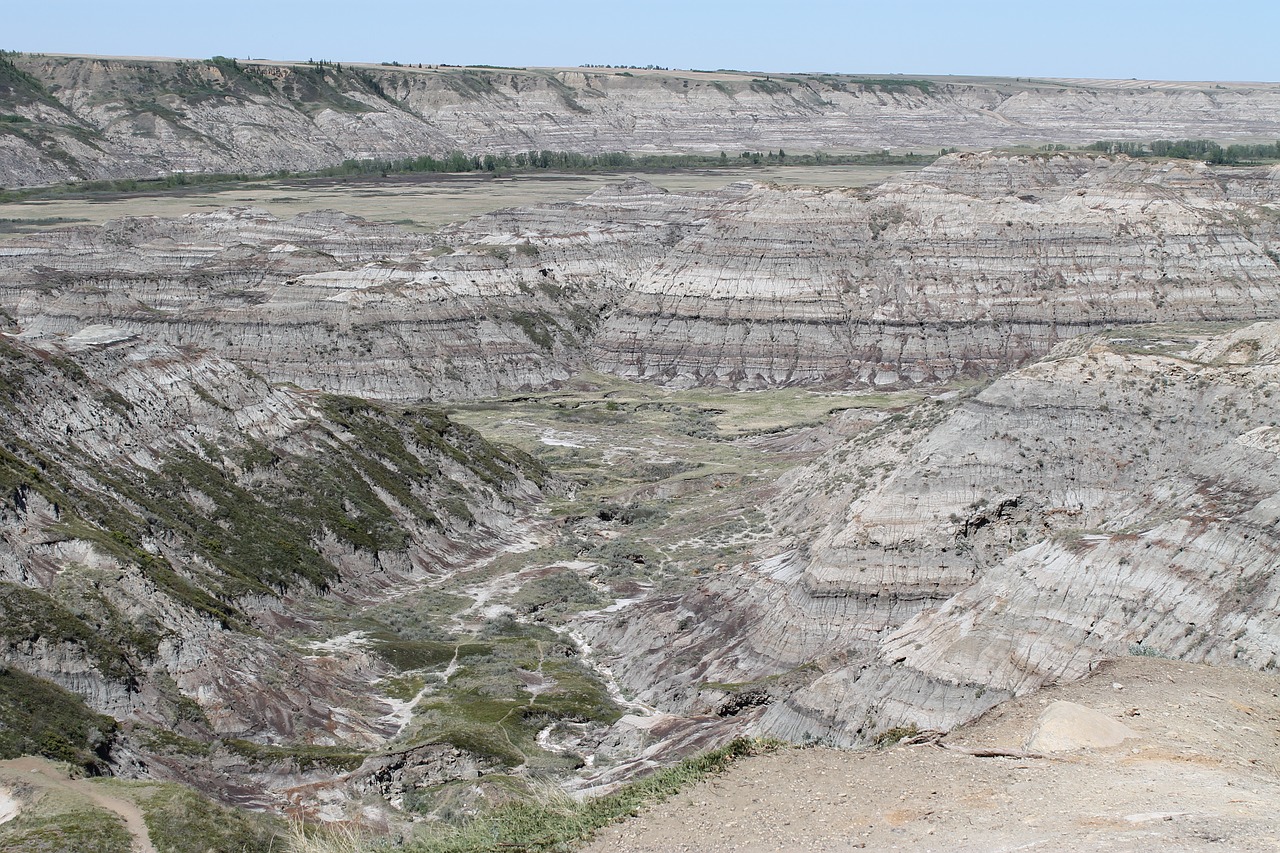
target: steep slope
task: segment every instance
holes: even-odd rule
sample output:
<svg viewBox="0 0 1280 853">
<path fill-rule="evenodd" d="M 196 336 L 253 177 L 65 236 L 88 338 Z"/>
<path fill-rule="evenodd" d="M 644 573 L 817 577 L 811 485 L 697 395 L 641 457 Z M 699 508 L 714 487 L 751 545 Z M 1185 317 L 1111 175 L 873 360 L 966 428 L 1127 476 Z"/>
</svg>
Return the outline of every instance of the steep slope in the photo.
<svg viewBox="0 0 1280 853">
<path fill-rule="evenodd" d="M 640 181 L 603 189 L 580 202 L 488 215 L 428 237 L 323 211 L 280 222 L 259 209 L 240 209 L 167 220 L 145 217 L 12 239 L 0 248 L 0 306 L 21 324 L 25 336 L 65 338 L 94 323 L 107 323 L 151 340 L 206 349 L 246 366 L 272 381 L 384 399 L 406 400 L 493 395 L 502 390 L 546 386 L 580 366 L 585 345 L 621 289 L 672 245 L 705 223 L 710 211 L 732 203 L 743 194 L 741 186 L 713 193 L 666 193 Z"/>
<path fill-rule="evenodd" d="M 180 61 L 9 54 L 0 58 L 0 112 L 14 118 L 0 123 L 0 186 L 24 186 L 84 178 L 121 178 L 185 172 L 264 172 L 321 168 L 352 158 L 400 158 L 460 149 L 472 153 L 542 150 L 704 152 L 781 149 L 799 151 L 1001 145 L 1024 142 L 1201 137 L 1280 137 L 1280 87 L 1273 84 L 1176 84 L 1141 81 L 1111 82 L 879 78 L 833 75 L 770 77 L 744 73 L 362 66 L 325 63 L 238 62 L 228 59 Z"/>
<path fill-rule="evenodd" d="M 1153 164 L 1105 157 L 952 155 L 923 170 L 864 191 L 758 187 L 737 207 L 723 211 L 656 263 L 627 291 L 593 343 L 592 361 L 604 371 L 680 385 L 709 383 L 748 387 L 824 382 L 847 387 L 933 385 L 959 378 L 991 375 L 1044 353 L 1056 342 L 1099 327 L 1168 320 L 1225 320 L 1275 317 L 1280 271 L 1277 251 L 1279 184 L 1274 170 L 1215 171 L 1194 163 Z"/>
<path fill-rule="evenodd" d="M 196 781 L 233 799 L 261 804 L 274 783 L 264 767 L 285 778 L 326 762 L 354 763 L 399 730 L 368 683 L 389 669 L 374 657 L 337 659 L 298 641 L 318 623 L 320 596 L 351 602 L 439 574 L 520 531 L 540 496 L 541 468 L 524 456 L 502 452 L 432 408 L 386 409 L 352 398 L 299 393 L 270 386 L 250 371 L 217 358 L 140 340 L 118 328 L 89 327 L 60 346 L 35 347 L 9 338 L 2 345 L 4 392 L 0 405 L 0 484 L 0 663 L 69 691 L 124 728 L 88 726 L 82 746 L 119 771 Z"/>
<path fill-rule="evenodd" d="M 595 639 L 627 654 L 614 658 L 615 669 L 642 698 L 683 714 L 725 705 L 726 695 L 753 696 L 745 707 L 768 703 L 759 729 L 800 741 L 865 743 L 896 726 L 947 730 L 1006 698 L 1086 675 L 1099 660 L 1133 651 L 1270 670 L 1280 652 L 1277 511 L 1276 422 L 1280 417 L 1274 391 L 1280 364 L 1280 324 L 1266 322 L 1207 336 L 1165 326 L 1063 344 L 1048 358 L 996 381 L 974 397 L 925 405 L 850 439 L 792 478 L 777 521 L 793 531 L 792 543 L 773 547 L 775 556 L 716 576 L 685 596 L 641 603 L 596 624 Z"/>
</svg>

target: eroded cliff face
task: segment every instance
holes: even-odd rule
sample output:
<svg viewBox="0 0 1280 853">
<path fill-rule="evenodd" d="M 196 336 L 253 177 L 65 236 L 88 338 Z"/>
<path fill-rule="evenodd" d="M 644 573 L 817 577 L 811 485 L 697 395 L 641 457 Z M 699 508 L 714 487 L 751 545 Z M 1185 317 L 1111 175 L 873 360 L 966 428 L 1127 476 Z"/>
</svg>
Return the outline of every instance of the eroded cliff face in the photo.
<svg viewBox="0 0 1280 853">
<path fill-rule="evenodd" d="M 990 375 L 1045 353 L 1056 342 L 1099 327 L 1177 319 L 1246 319 L 1273 316 L 1280 270 L 1275 260 L 1277 179 L 1273 170 L 1220 175 L 1200 165 L 1146 163 L 1074 156 L 1006 157 L 959 155 L 867 191 L 757 187 L 736 209 L 724 211 L 648 269 L 625 295 L 593 343 L 593 361 L 601 370 L 674 384 L 730 384 L 738 388 L 821 382 L 850 387 L 903 387 Z"/>
<path fill-rule="evenodd" d="M 1275 463 L 1280 324 L 1262 323 L 1206 336 L 1167 326 L 1074 341 L 966 399 L 937 401 L 869 428 L 792 476 L 776 520 L 793 531 L 789 546 L 775 545 L 776 556 L 720 575 L 684 597 L 643 603 L 597 625 L 595 636 L 615 649 L 643 649 L 617 658 L 615 664 L 639 695 L 685 714 L 724 702 L 726 690 L 774 698 L 757 727 L 793 739 L 863 744 L 895 725 L 946 730 L 1009 697 L 1082 676 L 1102 659 L 1139 651 L 1204 662 L 1273 669 L 1280 647 L 1277 629 L 1280 487 Z"/>
<path fill-rule="evenodd" d="M 426 236 L 326 213 L 280 221 L 251 209 L 164 220 L 141 218 L 8 239 L 0 249 L 0 304 L 30 336 L 65 337 L 92 323 L 107 323 L 169 344 L 209 349 L 274 381 L 383 399 L 459 399 L 548 386 L 583 368 L 680 387 L 709 384 L 746 389 L 801 384 L 848 388 L 930 387 L 990 376 L 1042 355 L 1061 340 L 1102 328 L 1163 321 L 1231 321 L 1275 317 L 1280 276 L 1280 177 L 1275 169 L 1211 169 L 1202 165 L 1067 155 L 950 155 L 928 169 L 865 190 L 787 188 L 741 183 L 708 193 L 667 193 L 634 178 L 577 202 L 502 211 Z"/>
<path fill-rule="evenodd" d="M 115 759 L 124 767 L 141 760 L 151 776 L 196 781 L 230 799 L 264 805 L 274 801 L 268 791 L 309 768 L 295 753 L 272 744 L 325 748 L 360 751 L 385 743 L 400 728 L 369 683 L 390 670 L 372 654 L 335 656 L 298 640 L 319 622 L 319 595 L 348 604 L 432 577 L 519 533 L 541 496 L 542 468 L 522 455 L 500 451 L 434 409 L 383 409 L 353 398 L 300 393 L 271 386 L 247 369 L 216 357 L 140 340 L 128 331 L 96 325 L 59 344 L 37 347 L 9 339 L 0 350 L 5 380 L 0 416 L 6 438 L 0 461 L 5 493 L 0 514 L 0 661 L 73 691 L 93 709 L 126 723 Z"/>
<path fill-rule="evenodd" d="M 709 211 L 732 203 L 743 192 L 668 194 L 640 181 L 599 191 L 580 203 L 495 214 L 428 236 L 327 212 L 280 221 L 257 209 L 240 209 L 167 220 L 143 217 L 31 236 L 0 247 L 1 302 L 28 337 L 66 338 L 87 325 L 105 322 L 150 340 L 209 350 L 281 383 L 381 399 L 412 400 L 490 396 L 509 389 L 545 387 L 581 367 L 584 348 L 621 290 L 673 244 L 705 222 Z"/>
<path fill-rule="evenodd" d="M 1130 82 L 863 79 L 846 75 L 756 76 L 731 72 L 630 72 L 599 70 L 404 68 L 195 60 L 179 61 L 45 56 L 24 56 L 0 71 L 0 108 L 26 122 L 0 122 L 0 186 L 28 186 L 75 179 L 140 177 L 180 172 L 266 172 L 322 168 L 353 158 L 399 158 L 455 151 L 500 153 L 532 150 L 731 153 L 747 150 L 834 151 L 1005 145 L 1049 140 L 1082 143 L 1103 139 L 1262 137 L 1280 136 L 1280 88 L 1272 84 L 1185 84 Z"/>
</svg>

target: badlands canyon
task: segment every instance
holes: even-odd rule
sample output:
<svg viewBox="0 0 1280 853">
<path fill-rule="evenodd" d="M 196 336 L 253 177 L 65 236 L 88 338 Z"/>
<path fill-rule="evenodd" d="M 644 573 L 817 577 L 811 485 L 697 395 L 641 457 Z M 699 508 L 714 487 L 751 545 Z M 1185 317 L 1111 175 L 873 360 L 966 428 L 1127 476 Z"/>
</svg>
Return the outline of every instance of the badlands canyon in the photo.
<svg viewBox="0 0 1280 853">
<path fill-rule="evenodd" d="M 1280 86 L 751 75 L 703 72 L 413 68 L 15 56 L 0 71 L 0 183 L 9 188 L 192 172 L 303 172 L 353 159 L 532 150 L 706 152 L 967 148 L 863 186 L 816 186 L 729 176 L 704 188 L 663 188 L 664 174 L 616 174 L 592 193 L 507 207 L 431 229 L 318 209 L 287 216 L 245 205 L 75 223 L 16 217 L 0 239 L 0 479 L 0 759 L 0 837 L 14 849 L 186 849 L 174 838 L 199 831 L 216 850 L 281 849 L 283 818 L 360 827 L 415 848 L 416 832 L 565 792 L 583 799 L 619 790 L 688 756 L 743 740 L 868 750 L 914 739 L 899 760 L 982 716 L 971 745 L 998 720 L 1098 672 L 1209 684 L 1217 667 L 1260 751 L 1277 747 L 1274 696 L 1280 623 L 1280 165 L 1226 165 L 1083 150 L 1094 139 L 1280 137 Z M 1230 751 L 1244 784 L 1274 788 L 1277 762 Z M 59 776 L 34 755 L 112 779 L 109 790 Z M 996 737 L 1005 757 L 1038 757 Z M 5 209 L 39 211 L 38 195 Z"/>
</svg>

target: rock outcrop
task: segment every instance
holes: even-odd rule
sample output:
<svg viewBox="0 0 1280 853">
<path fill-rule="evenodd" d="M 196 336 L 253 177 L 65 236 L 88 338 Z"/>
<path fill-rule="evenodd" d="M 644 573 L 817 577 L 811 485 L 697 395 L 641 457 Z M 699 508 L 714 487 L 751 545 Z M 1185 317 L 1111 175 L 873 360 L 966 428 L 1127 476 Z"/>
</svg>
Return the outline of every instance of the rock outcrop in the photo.
<svg viewBox="0 0 1280 853">
<path fill-rule="evenodd" d="M 385 409 L 353 399 L 274 388 L 250 371 L 216 357 L 140 340 L 132 334 L 100 325 L 85 330 L 59 345 L 7 339 L 0 347 L 4 381 L 0 410 L 0 486 L 0 661 L 68 689 L 136 731 L 130 749 L 152 766 L 153 775 L 184 778 L 218 738 L 241 752 L 208 785 L 262 794 L 252 775 L 255 756 L 287 764 L 291 748 L 373 748 L 398 733 L 369 684 L 389 669 L 371 654 L 334 656 L 297 640 L 316 620 L 318 592 L 350 603 L 439 574 L 518 533 L 541 494 L 542 468 L 522 455 L 499 450 L 431 408 Z"/>
<path fill-rule="evenodd" d="M 1280 137 L 1280 86 L 1273 84 L 1213 84 L 1098 81 L 867 78 L 845 75 L 802 75 L 779 78 L 724 72 L 379 67 L 214 60 L 175 61 L 37 55 L 13 57 L 0 67 L 0 142 L 0 186 L 25 186 L 88 178 L 129 178 L 189 172 L 268 172 L 322 168 L 353 158 L 400 158 L 462 150 L 472 154 L 534 151 L 647 152 L 836 151 L 1063 142 L 1086 143 L 1101 139 Z"/>
<path fill-rule="evenodd" d="M 642 698 L 681 712 L 696 712 L 723 694 L 699 689 L 709 683 L 759 687 L 776 694 L 759 727 L 786 738 L 852 744 L 869 742 L 892 727 L 948 730 L 1008 697 L 1084 676 L 1102 659 L 1134 653 L 1271 670 L 1280 655 L 1280 583 L 1274 570 L 1280 555 L 1280 480 L 1275 462 L 1280 406 L 1274 393 L 1280 369 L 1280 325 L 1271 321 L 1198 336 L 1163 326 L 1063 343 L 1048 357 L 957 403 L 933 402 L 854 437 L 790 479 L 790 498 L 777 506 L 779 524 L 792 529 L 791 546 L 741 571 L 729 570 L 685 596 L 640 603 L 596 625 L 595 640 L 629 653 L 616 659 L 616 670 Z"/>
<path fill-rule="evenodd" d="M 592 362 L 599 370 L 679 385 L 708 383 L 750 387 L 823 382 L 845 387 L 903 387 L 990 375 L 1045 353 L 1055 342 L 1101 327 L 1169 320 L 1240 320 L 1274 316 L 1280 282 L 1276 211 L 1280 182 L 1274 169 L 1219 173 L 1195 163 L 1152 164 L 1102 157 L 957 155 L 867 191 L 758 187 L 733 209 L 723 211 L 657 262 L 625 293 L 593 342 Z"/>
</svg>

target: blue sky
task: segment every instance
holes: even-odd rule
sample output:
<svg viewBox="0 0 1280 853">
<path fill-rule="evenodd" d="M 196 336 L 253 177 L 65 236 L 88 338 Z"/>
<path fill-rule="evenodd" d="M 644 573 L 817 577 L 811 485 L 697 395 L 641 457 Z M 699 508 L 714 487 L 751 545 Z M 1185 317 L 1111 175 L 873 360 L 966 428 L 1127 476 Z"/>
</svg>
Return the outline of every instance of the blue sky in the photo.
<svg viewBox="0 0 1280 853">
<path fill-rule="evenodd" d="M 726 2 L 494 0 L 490 2 L 411 2 L 368 0 L 293 2 L 214 0 L 206 2 L 15 2 L 0 18 L 0 48 L 36 52 L 208 57 L 216 54 L 277 59 L 511 65 L 648 64 L 684 68 L 871 73 L 905 73 L 1213 80 L 1280 80 L 1280 0 L 1239 0 L 1229 3 L 1130 0 L 1054 2 L 934 2 L 799 2 L 748 0 Z"/>
</svg>

